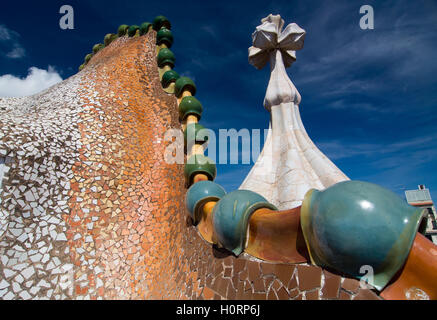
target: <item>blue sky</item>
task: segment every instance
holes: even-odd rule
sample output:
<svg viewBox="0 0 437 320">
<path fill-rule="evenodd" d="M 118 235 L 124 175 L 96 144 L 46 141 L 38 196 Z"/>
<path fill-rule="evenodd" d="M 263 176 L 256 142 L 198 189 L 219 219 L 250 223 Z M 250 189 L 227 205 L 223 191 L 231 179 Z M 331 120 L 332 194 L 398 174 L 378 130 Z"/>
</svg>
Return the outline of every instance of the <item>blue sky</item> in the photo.
<svg viewBox="0 0 437 320">
<path fill-rule="evenodd" d="M 139 24 L 161 14 L 170 19 L 175 40 L 172 50 L 176 56 L 176 72 L 194 79 L 198 88 L 197 98 L 202 102 L 205 110 L 201 123 L 212 130 L 236 128 L 263 129 L 268 127 L 269 115 L 262 105 L 269 78 L 269 69 L 257 70 L 248 64 L 247 49 L 251 44 L 251 35 L 262 18 L 270 13 L 281 14 L 286 23 L 295 22 L 307 31 L 304 49 L 297 52 L 297 61 L 287 71 L 302 96 L 301 109 L 302 120 L 310 136 L 319 148 L 329 157 L 352 179 L 373 182 L 388 188 L 403 196 L 404 189 L 415 189 L 419 183 L 430 187 L 433 198 L 437 199 L 437 37 L 437 1 L 291 1 L 162 1 L 48 1 L 4 2 L 0 14 L 0 95 L 15 78 L 17 91 L 27 92 L 23 85 L 51 84 L 75 74 L 85 55 L 90 52 L 93 45 L 102 41 L 106 33 L 115 32 L 120 24 Z M 237 189 L 253 165 L 229 165 L 218 165 L 218 182 L 229 191 Z M 59 8 L 66 3 L 75 9 L 75 30 L 61 30 L 59 26 Z M 359 8 L 365 4 L 373 5 L 375 15 L 375 30 L 361 30 Z"/>
</svg>

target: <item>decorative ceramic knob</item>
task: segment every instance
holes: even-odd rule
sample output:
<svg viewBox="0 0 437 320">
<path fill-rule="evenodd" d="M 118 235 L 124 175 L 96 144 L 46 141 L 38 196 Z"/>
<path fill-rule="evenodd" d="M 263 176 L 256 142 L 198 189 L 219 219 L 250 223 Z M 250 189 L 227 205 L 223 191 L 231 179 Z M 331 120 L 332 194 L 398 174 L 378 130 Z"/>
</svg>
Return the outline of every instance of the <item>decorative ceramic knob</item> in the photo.
<svg viewBox="0 0 437 320">
<path fill-rule="evenodd" d="M 93 53 L 95 54 L 99 51 L 105 47 L 104 44 L 100 43 L 93 46 Z"/>
<path fill-rule="evenodd" d="M 175 86 L 175 94 L 178 98 L 183 95 L 181 94 L 185 91 L 190 91 L 191 95 L 194 96 L 196 92 L 196 87 L 194 83 L 190 78 L 186 77 L 181 77 L 176 81 Z M 161 52 L 163 50 L 162 48 Z"/>
<path fill-rule="evenodd" d="M 227 194 L 223 187 L 213 182 L 209 181 L 200 181 L 190 187 L 186 195 L 186 206 L 195 224 L 199 222 L 201 211 L 204 204 L 211 201 L 218 201 Z"/>
<path fill-rule="evenodd" d="M 155 31 L 159 31 L 162 27 L 164 27 L 170 30 L 171 28 L 171 24 L 169 20 L 166 17 L 162 16 L 158 16 L 154 19 L 153 24 L 153 28 Z"/>
<path fill-rule="evenodd" d="M 301 210 L 301 224 L 304 236 L 312 262 L 317 265 L 331 268 L 359 279 L 363 276 L 362 269 L 369 265 L 373 271 L 373 276 L 368 279 L 370 284 L 379 290 L 385 287 L 406 261 L 418 229 L 424 210 L 410 206 L 407 202 L 392 192 L 375 184 L 357 181 L 346 181 L 335 184 L 323 191 L 311 190 L 306 194 Z"/>
<path fill-rule="evenodd" d="M 84 59 L 86 65 L 89 61 L 90 61 L 93 56 L 93 54 L 87 54 Z"/>
<path fill-rule="evenodd" d="M 178 73 L 177 72 L 173 70 L 169 70 L 163 74 L 161 81 L 162 86 L 165 88 L 167 88 L 170 84 L 174 82 L 180 77 Z"/>
<path fill-rule="evenodd" d="M 129 26 L 127 25 L 120 25 L 118 29 L 118 36 L 121 37 L 125 36 L 128 30 Z"/>
<path fill-rule="evenodd" d="M 111 34 L 107 34 L 104 38 L 104 43 L 105 47 L 110 45 L 116 38 L 117 40 L 117 35 L 115 34 L 109 33 Z"/>
<path fill-rule="evenodd" d="M 192 145 L 194 141 L 194 143 L 200 143 L 202 144 L 208 141 L 209 131 L 202 125 L 198 123 L 191 123 L 186 125 L 186 127 L 184 131 L 184 141 L 186 146 L 188 146 L 188 143 Z"/>
<path fill-rule="evenodd" d="M 181 101 L 179 105 L 179 116 L 182 121 L 186 119 L 189 115 L 193 115 L 197 116 L 198 120 L 200 121 L 203 110 L 202 104 L 200 103 L 198 99 L 193 96 L 185 96 Z"/>
<path fill-rule="evenodd" d="M 238 256 L 244 251 L 249 220 L 251 215 L 258 209 L 265 208 L 277 210 L 277 208 L 260 195 L 254 192 L 246 190 L 237 190 L 226 195 L 216 204 L 213 210 L 213 225 L 215 234 L 219 244 L 236 255 Z"/>
<path fill-rule="evenodd" d="M 145 22 L 141 24 L 140 29 L 140 35 L 144 35 L 147 34 L 150 29 L 151 28 L 153 27 L 151 23 L 147 22 Z"/>
<path fill-rule="evenodd" d="M 191 186 L 193 179 L 196 174 L 203 174 L 207 176 L 210 181 L 212 181 L 215 179 L 217 171 L 216 166 L 213 161 L 209 158 L 203 155 L 199 154 L 195 154 L 190 157 L 185 165 L 184 173 L 186 181 Z"/>
<path fill-rule="evenodd" d="M 173 36 L 170 30 L 164 27 L 162 27 L 157 33 L 157 45 L 165 44 L 168 47 L 166 48 L 171 48 L 171 47 L 173 43 Z"/>
<path fill-rule="evenodd" d="M 129 37 L 131 37 L 135 36 L 137 31 L 139 30 L 139 26 L 137 25 L 133 25 L 128 28 L 128 33 Z"/>
<path fill-rule="evenodd" d="M 158 67 L 162 68 L 163 67 L 166 65 L 168 65 L 172 68 L 174 67 L 175 61 L 175 57 L 172 51 L 166 48 L 164 48 L 159 51 L 157 59 L 158 63 Z"/>
</svg>

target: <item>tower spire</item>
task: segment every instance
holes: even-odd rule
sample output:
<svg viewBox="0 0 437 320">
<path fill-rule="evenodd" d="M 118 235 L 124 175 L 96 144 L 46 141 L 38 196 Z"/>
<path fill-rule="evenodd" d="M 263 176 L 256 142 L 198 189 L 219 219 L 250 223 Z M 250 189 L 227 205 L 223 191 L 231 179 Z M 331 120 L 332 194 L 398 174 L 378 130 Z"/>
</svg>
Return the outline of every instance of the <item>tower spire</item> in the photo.
<svg viewBox="0 0 437 320">
<path fill-rule="evenodd" d="M 303 125 L 299 111 L 301 96 L 287 74 L 286 68 L 296 61 L 296 51 L 303 48 L 306 32 L 295 23 L 291 23 L 283 30 L 284 20 L 278 15 L 271 15 L 261 20 L 262 24 L 258 26 L 252 35 L 253 46 L 249 48 L 249 62 L 258 69 L 262 69 L 270 60 L 271 74 L 263 106 L 271 113 L 271 120 L 269 132 L 263 150 L 254 166 L 244 181 L 240 188 L 253 191 L 259 193 L 280 209 L 289 209 L 301 205 L 306 192 L 312 188 L 323 189 L 341 181 L 349 180 L 347 176 L 330 161 L 315 145 L 309 137 Z"/>
</svg>

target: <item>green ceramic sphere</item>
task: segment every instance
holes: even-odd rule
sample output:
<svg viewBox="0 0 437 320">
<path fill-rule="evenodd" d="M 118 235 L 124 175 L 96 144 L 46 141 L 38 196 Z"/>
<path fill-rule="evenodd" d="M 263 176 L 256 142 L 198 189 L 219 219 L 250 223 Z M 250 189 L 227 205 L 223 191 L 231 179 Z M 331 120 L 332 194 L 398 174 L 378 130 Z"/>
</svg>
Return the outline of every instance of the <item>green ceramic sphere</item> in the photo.
<svg viewBox="0 0 437 320">
<path fill-rule="evenodd" d="M 159 31 L 162 27 L 164 27 L 170 30 L 171 29 L 171 25 L 169 20 L 165 17 L 161 15 L 155 18 L 153 22 L 153 28 L 155 31 Z"/>
<path fill-rule="evenodd" d="M 173 43 L 173 36 L 170 30 L 164 27 L 160 29 L 157 34 L 157 43 L 158 45 L 165 44 L 170 49 Z"/>
<path fill-rule="evenodd" d="M 190 157 L 185 165 L 184 174 L 186 180 L 189 185 L 191 185 L 193 179 L 196 174 L 205 174 L 211 182 L 215 179 L 217 171 L 216 166 L 211 159 L 201 154 L 197 154 Z"/>
<path fill-rule="evenodd" d="M 85 60 L 85 64 L 86 64 L 90 61 L 93 56 L 93 54 L 87 54 L 85 57 L 84 62 Z"/>
<path fill-rule="evenodd" d="M 140 35 L 144 35 L 147 34 L 151 26 L 152 27 L 153 27 L 151 23 L 147 22 L 145 22 L 141 24 L 140 29 Z"/>
<path fill-rule="evenodd" d="M 238 256 L 244 251 L 249 221 L 253 213 L 258 209 L 265 208 L 273 210 L 278 210 L 275 206 L 271 204 L 262 196 L 254 192 L 247 190 L 237 190 L 223 196 L 214 207 L 212 215 L 213 217 L 213 223 L 214 233 L 217 238 L 219 244 L 236 255 Z"/>
<path fill-rule="evenodd" d="M 99 51 L 105 47 L 104 44 L 100 43 L 93 46 L 93 53 L 95 54 Z"/>
<path fill-rule="evenodd" d="M 161 80 L 161 83 L 164 88 L 166 88 L 173 82 L 174 82 L 180 77 L 178 73 L 177 72 L 173 70 L 168 70 L 170 71 L 165 72 Z"/>
<path fill-rule="evenodd" d="M 336 184 L 322 191 L 311 190 L 306 194 L 301 209 L 301 225 L 306 244 L 313 264 L 332 269 L 359 279 L 364 275 L 361 271 L 361 266 L 371 266 L 374 271 L 369 283 L 379 290 L 385 287 L 402 266 L 407 258 L 414 241 L 424 210 L 420 208 L 413 207 L 393 192 L 375 184 L 359 181 L 345 181 Z"/>
<path fill-rule="evenodd" d="M 175 61 L 175 57 L 172 51 L 166 48 L 164 48 L 159 51 L 157 59 L 158 65 L 158 67 L 162 68 L 163 67 L 166 65 L 168 65 L 172 68 L 174 67 Z"/>
<path fill-rule="evenodd" d="M 196 92 L 196 87 L 194 83 L 190 78 L 186 77 L 181 77 L 176 81 L 175 86 L 175 93 L 177 97 L 180 97 L 185 90 L 189 90 L 193 97 L 194 96 Z"/>
<path fill-rule="evenodd" d="M 181 101 L 179 105 L 179 114 L 180 120 L 184 120 L 190 115 L 196 115 L 200 121 L 203 110 L 202 104 L 200 103 L 198 99 L 193 96 L 185 96 Z"/>
<path fill-rule="evenodd" d="M 129 27 L 130 26 L 126 25 L 122 24 L 124 25 L 120 25 L 118 29 L 118 36 L 120 37 L 125 36 Z"/>
<path fill-rule="evenodd" d="M 190 187 L 186 194 L 185 203 L 186 203 L 186 207 L 192 218 L 193 218 L 194 224 L 197 224 L 199 222 L 203 205 L 210 201 L 219 201 L 222 197 L 226 195 L 226 191 L 219 185 L 211 181 L 200 181 Z"/>
<path fill-rule="evenodd" d="M 137 31 L 137 29 L 138 31 L 140 27 L 137 25 L 133 25 L 128 28 L 128 33 L 129 37 L 131 37 L 135 36 L 135 35 Z"/>
<path fill-rule="evenodd" d="M 104 37 L 104 46 L 106 47 L 110 45 L 115 39 L 117 39 L 118 36 L 115 34 L 110 33 L 108 34 Z"/>
<path fill-rule="evenodd" d="M 184 141 L 186 146 L 187 146 L 187 142 L 190 142 L 191 145 L 193 142 L 198 143 L 204 143 L 208 141 L 208 135 L 204 136 L 204 132 L 209 134 L 209 132 L 206 132 L 206 128 L 202 125 L 198 123 L 191 123 L 186 126 L 186 127 L 184 131 Z M 200 134 L 198 133 L 201 132 Z"/>
</svg>

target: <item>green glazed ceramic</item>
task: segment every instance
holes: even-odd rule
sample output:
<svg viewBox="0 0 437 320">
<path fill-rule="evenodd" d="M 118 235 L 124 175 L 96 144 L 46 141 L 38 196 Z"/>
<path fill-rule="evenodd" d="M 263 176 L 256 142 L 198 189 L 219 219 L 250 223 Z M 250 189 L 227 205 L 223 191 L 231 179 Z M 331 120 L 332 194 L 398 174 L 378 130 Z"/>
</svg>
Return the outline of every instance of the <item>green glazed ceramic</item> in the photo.
<svg viewBox="0 0 437 320">
<path fill-rule="evenodd" d="M 115 39 L 117 39 L 118 36 L 115 34 L 109 33 L 111 34 L 107 34 L 104 38 L 104 45 L 105 47 L 110 45 Z"/>
<path fill-rule="evenodd" d="M 246 190 L 237 190 L 224 196 L 215 206 L 213 210 L 213 225 L 215 234 L 220 245 L 238 256 L 244 251 L 249 220 L 251 215 L 258 209 L 265 208 L 277 210 L 275 206 L 271 204 L 262 196 L 254 192 Z"/>
<path fill-rule="evenodd" d="M 196 115 L 200 121 L 203 110 L 203 108 L 201 104 L 198 99 L 197 99 L 193 96 L 185 96 L 181 101 L 179 105 L 179 116 L 181 121 L 185 120 L 188 115 Z"/>
<path fill-rule="evenodd" d="M 172 70 L 168 70 L 170 71 L 165 72 L 163 76 L 162 75 L 161 83 L 164 88 L 167 88 L 171 83 L 176 81 L 180 76 L 179 75 L 176 71 Z"/>
<path fill-rule="evenodd" d="M 202 144 L 208 141 L 209 131 L 202 125 L 198 123 L 192 123 L 187 125 L 184 131 L 184 142 L 187 147 L 189 142 L 191 146 L 192 144 L 196 143 L 200 143 Z"/>
<path fill-rule="evenodd" d="M 211 182 L 215 179 L 217 171 L 216 166 L 213 161 L 209 158 L 205 156 L 200 154 L 196 154 L 191 156 L 187 161 L 185 165 L 184 173 L 187 183 L 191 185 L 192 184 L 192 180 L 195 174 L 205 174 Z"/>
<path fill-rule="evenodd" d="M 120 37 L 125 36 L 129 27 L 128 25 L 120 25 L 118 29 L 118 36 Z"/>
<path fill-rule="evenodd" d="M 168 65 L 172 68 L 174 67 L 175 61 L 175 57 L 172 51 L 166 48 L 162 48 L 159 52 L 157 57 L 158 67 L 162 68 L 163 67 L 166 65 Z"/>
<path fill-rule="evenodd" d="M 133 25 L 128 28 L 128 33 L 129 37 L 131 37 L 135 36 L 135 35 L 137 31 L 138 29 L 139 31 L 139 26 L 137 25 Z"/>
<path fill-rule="evenodd" d="M 180 97 L 185 90 L 189 90 L 193 97 L 194 96 L 196 92 L 196 87 L 194 83 L 190 78 L 186 77 L 181 77 L 176 81 L 175 86 L 175 93 L 177 97 Z M 164 50 L 163 48 L 161 51 Z"/>
<path fill-rule="evenodd" d="M 375 184 L 358 181 L 346 181 L 334 185 L 323 191 L 311 190 L 306 194 L 301 210 L 301 225 L 312 262 L 317 265 L 331 268 L 359 279 L 364 276 L 363 268 L 371 267 L 373 271 L 373 278 L 366 274 L 366 280 L 378 290 L 383 289 L 405 262 L 413 243 L 423 213 L 422 209 L 410 206 L 407 202 L 392 192 Z"/>
<path fill-rule="evenodd" d="M 93 54 L 87 54 L 85 57 L 84 61 L 86 65 L 89 61 L 90 61 L 93 56 Z"/>
<path fill-rule="evenodd" d="M 170 49 L 173 43 L 173 36 L 170 30 L 164 27 L 157 32 L 157 45 L 165 44 Z"/>
<path fill-rule="evenodd" d="M 162 27 L 164 27 L 170 30 L 171 29 L 171 25 L 169 20 L 165 17 L 161 15 L 156 17 L 153 22 L 153 28 L 155 31 L 159 31 Z"/>
<path fill-rule="evenodd" d="M 144 35 L 148 33 L 148 32 L 152 26 L 152 24 L 148 22 L 145 22 L 141 24 L 140 29 L 140 35 Z"/>
<path fill-rule="evenodd" d="M 186 206 L 190 214 L 193 219 L 195 224 L 197 224 L 199 220 L 200 216 L 200 211 L 205 203 L 212 201 L 217 201 L 221 199 L 226 193 L 224 189 L 219 185 L 213 182 L 209 181 L 200 181 L 190 187 L 186 195 Z"/>
<path fill-rule="evenodd" d="M 93 53 L 95 54 L 99 51 L 105 47 L 104 44 L 100 43 L 93 46 Z"/>
</svg>

